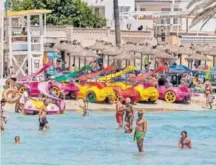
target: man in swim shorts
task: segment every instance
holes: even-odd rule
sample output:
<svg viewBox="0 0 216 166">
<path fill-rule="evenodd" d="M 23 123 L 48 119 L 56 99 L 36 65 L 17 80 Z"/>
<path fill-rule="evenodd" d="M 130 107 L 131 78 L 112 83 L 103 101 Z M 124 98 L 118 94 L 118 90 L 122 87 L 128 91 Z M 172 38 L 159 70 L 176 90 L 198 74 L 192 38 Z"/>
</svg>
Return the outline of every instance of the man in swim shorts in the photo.
<svg viewBox="0 0 216 166">
<path fill-rule="evenodd" d="M 137 145 L 139 152 L 143 152 L 144 151 L 143 149 L 143 145 L 144 139 L 147 129 L 147 120 L 143 118 L 143 112 L 144 111 L 140 110 L 138 112 L 138 118 L 136 122 L 136 127 L 134 135 L 134 140 L 138 141 L 137 142 Z"/>
<path fill-rule="evenodd" d="M 3 121 L 6 125 L 7 121 L 6 119 L 8 118 L 3 114 L 3 107 L 6 103 L 6 102 L 3 98 L 0 102 L 0 112 L 1 110 L 0 119 L 0 127 L 1 131 L 4 131 L 4 126 Z"/>
</svg>

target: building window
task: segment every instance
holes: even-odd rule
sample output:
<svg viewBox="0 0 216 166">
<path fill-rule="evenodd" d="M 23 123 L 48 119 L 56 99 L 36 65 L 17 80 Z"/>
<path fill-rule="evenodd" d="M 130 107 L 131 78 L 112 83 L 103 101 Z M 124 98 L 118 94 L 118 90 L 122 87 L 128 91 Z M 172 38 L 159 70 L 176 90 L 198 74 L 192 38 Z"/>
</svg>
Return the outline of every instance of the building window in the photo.
<svg viewBox="0 0 216 166">
<path fill-rule="evenodd" d="M 128 6 L 120 6 L 119 9 L 119 13 L 125 12 L 129 12 L 130 11 L 130 7 Z"/>
<path fill-rule="evenodd" d="M 96 14 L 100 14 L 100 8 L 95 8 L 95 12 Z"/>
<path fill-rule="evenodd" d="M 145 8 L 140 8 L 140 11 L 145 11 Z"/>
</svg>

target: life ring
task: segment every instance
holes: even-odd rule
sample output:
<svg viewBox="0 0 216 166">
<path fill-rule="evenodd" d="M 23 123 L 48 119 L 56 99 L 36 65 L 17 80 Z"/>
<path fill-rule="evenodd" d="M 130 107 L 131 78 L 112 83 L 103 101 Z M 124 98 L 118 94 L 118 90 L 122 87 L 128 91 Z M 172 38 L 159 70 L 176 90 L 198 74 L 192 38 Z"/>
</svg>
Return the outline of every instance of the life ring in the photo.
<svg viewBox="0 0 216 166">
<path fill-rule="evenodd" d="M 17 90 L 11 89 L 6 89 L 3 93 L 3 97 L 6 101 L 6 102 L 10 104 L 14 104 L 15 103 L 19 101 L 17 100 L 19 100 L 21 96 L 18 92 Z"/>
</svg>

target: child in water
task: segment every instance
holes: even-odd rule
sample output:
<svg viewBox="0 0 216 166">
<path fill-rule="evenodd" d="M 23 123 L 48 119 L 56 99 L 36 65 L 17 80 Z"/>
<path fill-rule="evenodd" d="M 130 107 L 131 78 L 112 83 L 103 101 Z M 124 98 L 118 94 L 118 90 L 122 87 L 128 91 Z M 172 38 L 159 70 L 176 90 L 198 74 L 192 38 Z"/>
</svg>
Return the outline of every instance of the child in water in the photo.
<svg viewBox="0 0 216 166">
<path fill-rule="evenodd" d="M 89 114 L 88 111 L 88 100 L 84 98 L 83 101 L 83 106 L 80 105 L 80 108 L 83 109 L 83 115 L 81 116 L 87 116 Z"/>
</svg>

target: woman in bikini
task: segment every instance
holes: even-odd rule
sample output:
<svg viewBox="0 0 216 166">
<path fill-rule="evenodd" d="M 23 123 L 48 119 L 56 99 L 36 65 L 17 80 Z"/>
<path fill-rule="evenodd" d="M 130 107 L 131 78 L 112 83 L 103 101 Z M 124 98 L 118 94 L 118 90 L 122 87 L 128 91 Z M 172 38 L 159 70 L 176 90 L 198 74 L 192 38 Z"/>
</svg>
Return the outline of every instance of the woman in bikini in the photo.
<svg viewBox="0 0 216 166">
<path fill-rule="evenodd" d="M 124 126 L 125 130 L 125 133 L 130 133 L 132 132 L 132 128 L 134 116 L 134 109 L 132 105 L 131 106 L 131 102 L 130 98 L 127 98 L 125 102 L 125 106 L 126 105 L 124 110 L 126 111 L 125 122 L 126 120 L 126 125 Z"/>
<path fill-rule="evenodd" d="M 49 129 L 49 124 L 47 118 L 47 107 L 49 103 L 46 99 L 44 99 L 43 104 L 39 110 L 39 130 L 43 130 L 44 128 Z"/>
<path fill-rule="evenodd" d="M 117 129 L 119 129 L 123 127 L 123 121 L 124 111 L 123 98 L 121 97 L 119 97 L 118 101 L 116 103 L 116 120 L 118 124 L 119 124 Z"/>
<path fill-rule="evenodd" d="M 178 148 L 186 148 L 191 149 L 192 148 L 192 144 L 191 137 L 190 139 L 187 135 L 187 132 L 186 131 L 182 131 L 181 133 L 181 137 L 178 144 Z"/>
</svg>

